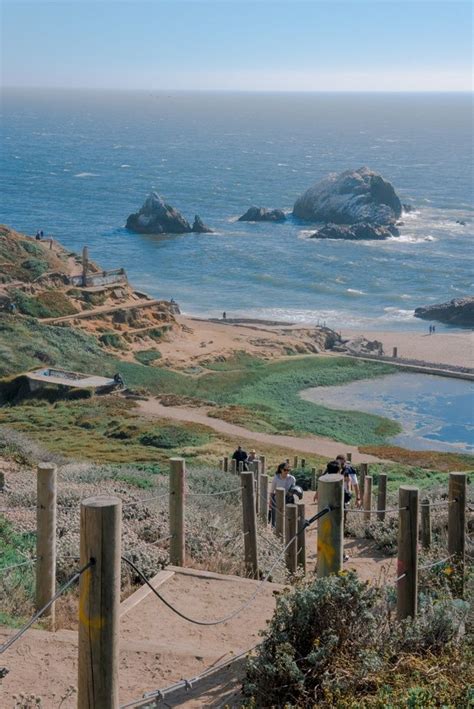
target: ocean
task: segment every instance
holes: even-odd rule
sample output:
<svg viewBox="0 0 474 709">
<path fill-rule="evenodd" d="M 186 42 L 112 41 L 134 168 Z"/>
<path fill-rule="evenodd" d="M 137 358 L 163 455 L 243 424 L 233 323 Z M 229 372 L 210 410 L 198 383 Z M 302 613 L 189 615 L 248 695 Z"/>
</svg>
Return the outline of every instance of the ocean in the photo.
<svg viewBox="0 0 474 709">
<path fill-rule="evenodd" d="M 132 284 L 156 297 L 177 300 L 183 312 L 203 316 L 253 317 L 311 324 L 319 321 L 335 328 L 426 330 L 428 324 L 413 317 L 415 307 L 473 293 L 472 96 L 465 94 L 275 94 L 5 90 L 1 102 L 1 222 L 32 235 L 40 228 L 76 252 L 88 245 L 91 257 L 107 268 L 125 266 Z M 403 217 L 402 237 L 380 242 L 325 241 L 308 239 L 312 225 L 290 219 L 283 224 L 235 222 L 252 205 L 290 210 L 299 194 L 329 173 L 357 168 L 367 164 L 393 183 L 401 199 L 416 209 Z M 200 235 L 145 236 L 127 232 L 124 227 L 128 214 L 138 210 L 150 190 L 156 190 L 191 221 L 197 213 L 216 233 Z"/>
</svg>

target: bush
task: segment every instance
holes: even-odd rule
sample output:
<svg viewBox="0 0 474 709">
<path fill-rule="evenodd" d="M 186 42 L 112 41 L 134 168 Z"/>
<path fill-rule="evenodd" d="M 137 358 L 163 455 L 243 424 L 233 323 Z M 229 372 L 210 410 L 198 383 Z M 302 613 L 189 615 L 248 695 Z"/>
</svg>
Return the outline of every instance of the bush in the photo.
<svg viewBox="0 0 474 709">
<path fill-rule="evenodd" d="M 161 358 L 161 354 L 158 350 L 151 349 L 147 350 L 137 351 L 134 356 L 137 361 L 144 365 L 148 365 Z"/>
<path fill-rule="evenodd" d="M 177 426 L 161 427 L 157 432 L 145 432 L 139 438 L 140 443 L 146 446 L 150 446 L 167 449 L 171 449 L 179 447 L 198 446 L 205 444 L 209 441 L 209 435 L 205 434 L 199 434 Z"/>
<path fill-rule="evenodd" d="M 110 347 L 116 349 L 122 350 L 126 349 L 126 348 L 120 335 L 114 332 L 107 332 L 101 335 L 100 335 L 99 339 L 100 343 L 107 347 Z"/>
<path fill-rule="evenodd" d="M 467 611 L 467 604 L 447 597 L 441 602 L 421 598 L 418 618 L 400 623 L 393 619 L 391 608 L 382 589 L 371 587 L 359 580 L 354 572 L 309 581 L 279 598 L 274 616 L 255 657 L 248 660 L 242 693 L 249 699 L 246 707 L 351 707 L 420 706 L 394 700 L 387 704 L 377 702 L 379 689 L 385 689 L 402 661 L 410 662 L 411 653 L 432 658 L 435 653 L 441 654 L 456 647 Z M 414 683 L 404 682 L 400 689 L 405 700 L 407 689 Z M 465 686 L 460 686 L 460 696 L 465 695 Z M 364 701 L 358 702 L 357 697 L 364 697 Z M 449 695 L 449 681 L 445 688 Z M 366 703 L 367 697 L 375 701 Z M 431 675 L 426 682 L 433 682 Z"/>
</svg>

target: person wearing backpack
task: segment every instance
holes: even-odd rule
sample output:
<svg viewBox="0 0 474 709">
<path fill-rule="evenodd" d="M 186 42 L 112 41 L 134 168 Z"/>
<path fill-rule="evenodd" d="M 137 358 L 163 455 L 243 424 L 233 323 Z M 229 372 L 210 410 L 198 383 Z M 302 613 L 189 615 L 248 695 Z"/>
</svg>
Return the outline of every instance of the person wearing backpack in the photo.
<svg viewBox="0 0 474 709">
<path fill-rule="evenodd" d="M 347 460 L 345 455 L 340 454 L 336 457 L 336 461 L 340 464 L 342 474 L 344 477 L 344 498 L 345 506 L 352 498 L 351 488 L 353 489 L 356 495 L 356 506 L 361 508 L 361 499 L 360 488 L 358 482 L 357 473 L 355 469 Z"/>
</svg>

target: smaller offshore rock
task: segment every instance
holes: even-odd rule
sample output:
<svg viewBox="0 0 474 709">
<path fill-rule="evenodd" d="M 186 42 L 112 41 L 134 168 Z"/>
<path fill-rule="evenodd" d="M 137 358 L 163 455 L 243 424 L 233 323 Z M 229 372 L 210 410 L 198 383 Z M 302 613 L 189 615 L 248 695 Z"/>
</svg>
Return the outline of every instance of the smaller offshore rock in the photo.
<svg viewBox="0 0 474 709">
<path fill-rule="evenodd" d="M 199 215 L 195 215 L 194 221 L 191 230 L 195 233 L 214 233 L 213 229 L 212 229 L 207 225 L 203 222 Z"/>
<path fill-rule="evenodd" d="M 474 327 L 474 296 L 465 296 L 467 297 L 452 299 L 451 301 L 440 304 L 436 304 L 417 308 L 414 313 L 415 317 L 429 320 L 433 320 L 448 324 Z"/>
<path fill-rule="evenodd" d="M 277 209 L 269 210 L 265 208 L 252 206 L 248 209 L 246 213 L 239 217 L 238 221 L 249 221 L 256 222 L 265 221 L 272 222 L 285 221 L 286 216 L 283 210 Z"/>
<path fill-rule="evenodd" d="M 367 240 L 383 240 L 395 236 L 399 236 L 399 231 L 395 225 L 388 225 L 388 226 L 365 223 L 360 223 L 352 225 L 343 225 L 330 223 L 325 225 L 320 229 L 308 238 L 327 239 Z"/>
<path fill-rule="evenodd" d="M 126 228 L 137 233 L 155 234 L 172 233 L 176 234 L 189 233 L 193 230 L 187 220 L 183 217 L 179 211 L 164 202 L 163 198 L 156 192 L 152 192 L 147 198 L 139 211 L 130 215 L 127 219 Z"/>
</svg>

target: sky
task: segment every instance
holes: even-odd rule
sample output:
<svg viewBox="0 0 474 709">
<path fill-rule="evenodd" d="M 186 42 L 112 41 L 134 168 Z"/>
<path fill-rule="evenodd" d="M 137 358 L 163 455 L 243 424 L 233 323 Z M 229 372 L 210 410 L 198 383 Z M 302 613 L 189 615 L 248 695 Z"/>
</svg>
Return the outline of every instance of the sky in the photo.
<svg viewBox="0 0 474 709">
<path fill-rule="evenodd" d="M 1 82 L 3 86 L 159 90 L 341 91 L 472 91 L 472 3 L 464 0 L 58 0 L 1 0 Z"/>
</svg>

